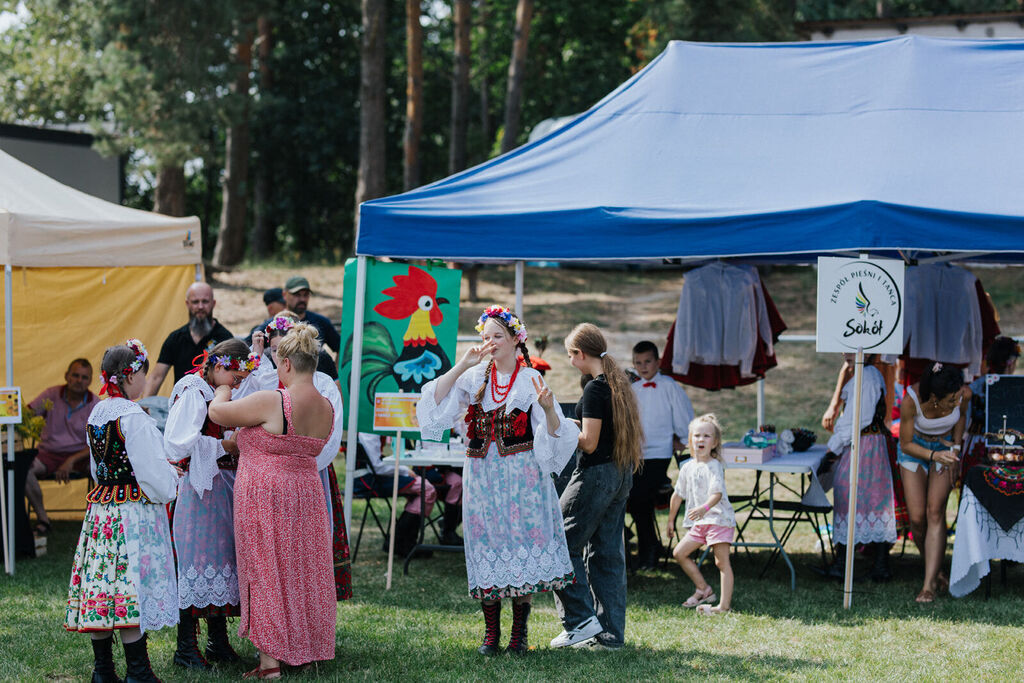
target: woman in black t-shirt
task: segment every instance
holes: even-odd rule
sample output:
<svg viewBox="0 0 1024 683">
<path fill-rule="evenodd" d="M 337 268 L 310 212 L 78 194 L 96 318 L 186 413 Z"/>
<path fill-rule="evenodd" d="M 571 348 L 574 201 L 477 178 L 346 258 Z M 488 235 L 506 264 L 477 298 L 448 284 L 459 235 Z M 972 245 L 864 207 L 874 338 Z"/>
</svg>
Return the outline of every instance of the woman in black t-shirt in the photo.
<svg viewBox="0 0 1024 683">
<path fill-rule="evenodd" d="M 565 630 L 551 642 L 552 647 L 592 647 L 598 649 L 616 649 L 622 646 L 624 638 L 626 597 L 626 569 L 623 531 L 626 502 L 632 485 L 632 475 L 642 461 L 643 434 L 635 398 L 629 379 L 607 352 L 607 344 L 600 330 L 592 324 L 584 323 L 574 328 L 565 341 L 571 364 L 588 379 L 575 413 L 581 424 L 578 462 L 560 499 L 568 546 L 577 582 L 556 593 L 556 605 Z"/>
</svg>

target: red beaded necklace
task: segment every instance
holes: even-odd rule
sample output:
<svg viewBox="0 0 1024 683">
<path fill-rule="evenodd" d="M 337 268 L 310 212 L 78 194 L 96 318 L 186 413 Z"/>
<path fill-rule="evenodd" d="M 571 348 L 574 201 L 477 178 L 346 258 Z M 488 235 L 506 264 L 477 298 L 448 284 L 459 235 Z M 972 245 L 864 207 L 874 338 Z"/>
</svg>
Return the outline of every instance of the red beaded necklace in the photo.
<svg viewBox="0 0 1024 683">
<path fill-rule="evenodd" d="M 491 397 L 495 404 L 500 404 L 505 400 L 511 391 L 517 376 L 520 366 L 518 361 L 507 385 L 502 385 L 498 383 L 496 365 L 491 365 L 490 388 Z"/>
</svg>

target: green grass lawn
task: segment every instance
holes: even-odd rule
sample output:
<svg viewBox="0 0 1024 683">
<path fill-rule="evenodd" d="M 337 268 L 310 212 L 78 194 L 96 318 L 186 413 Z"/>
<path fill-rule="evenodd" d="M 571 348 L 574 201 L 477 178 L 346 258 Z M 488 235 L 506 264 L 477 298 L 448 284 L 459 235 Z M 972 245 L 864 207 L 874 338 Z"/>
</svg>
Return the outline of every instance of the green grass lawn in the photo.
<svg viewBox="0 0 1024 683">
<path fill-rule="evenodd" d="M 713 679 L 717 680 L 812 679 L 843 680 L 966 679 L 1012 680 L 1021 678 L 1020 656 L 1022 600 L 1020 568 L 1011 568 L 1007 587 L 995 580 L 992 599 L 985 601 L 982 589 L 959 601 L 943 595 L 930 607 L 914 603 L 922 569 L 916 551 L 909 547 L 903 557 L 893 549 L 897 581 L 882 586 L 866 581 L 855 584 L 854 608 L 843 611 L 841 585 L 820 580 L 809 568 L 819 562 L 810 528 L 799 531 L 790 545 L 798 572 L 796 593 L 789 590 L 788 572 L 781 563 L 758 579 L 765 553 L 734 554 L 736 576 L 735 613 L 724 617 L 702 618 L 679 606 L 693 588 L 676 566 L 630 576 L 626 647 L 620 652 L 554 651 L 546 643 L 561 630 L 550 594 L 537 597 L 529 640 L 537 649 L 526 658 L 482 658 L 475 653 L 483 630 L 477 602 L 467 598 L 463 556 L 439 552 L 431 559 L 413 561 L 409 577 L 397 574 L 392 591 L 384 590 L 386 561 L 376 529 L 366 534 L 353 572 L 355 598 L 338 605 L 337 658 L 302 677 L 329 680 L 566 680 Z M 66 586 L 79 524 L 65 521 L 55 524 L 46 557 L 18 563 L 16 576 L 0 578 L 0 602 L 5 612 L 0 624 L 0 680 L 84 680 L 92 667 L 87 637 L 62 630 Z M 212 674 L 192 675 L 171 666 L 174 629 L 151 633 L 150 650 L 156 674 L 169 681 L 237 679 L 246 667 L 239 665 Z M 234 637 L 236 649 L 248 657 L 254 653 L 251 645 Z M 768 538 L 763 524 L 749 532 L 749 538 Z M 502 616 L 506 640 L 511 611 L 506 605 Z M 705 573 L 717 586 L 717 572 L 706 566 Z M 732 479 L 729 484 L 737 493 L 746 482 Z M 357 501 L 355 512 L 357 522 L 363 505 Z"/>
</svg>

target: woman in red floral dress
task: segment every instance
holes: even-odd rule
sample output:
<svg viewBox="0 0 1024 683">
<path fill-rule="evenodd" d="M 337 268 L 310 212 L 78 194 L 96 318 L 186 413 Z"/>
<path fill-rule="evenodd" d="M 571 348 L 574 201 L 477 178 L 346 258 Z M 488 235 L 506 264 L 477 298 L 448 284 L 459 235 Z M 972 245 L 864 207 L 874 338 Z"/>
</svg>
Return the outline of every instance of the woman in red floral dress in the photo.
<svg viewBox="0 0 1024 683">
<path fill-rule="evenodd" d="M 262 678 L 279 677 L 281 663 L 295 666 L 334 658 L 336 616 L 330 523 L 315 460 L 333 430 L 333 408 L 312 384 L 319 348 L 315 327 L 298 323 L 277 347 L 278 371 L 284 390 L 258 392 L 237 401 L 230 401 L 230 387 L 218 388 L 209 410 L 210 420 L 229 428 L 245 427 L 237 435 L 240 457 L 235 487 L 235 537 L 241 605 L 240 636 L 247 636 L 260 651 L 260 667 L 246 675 Z"/>
</svg>

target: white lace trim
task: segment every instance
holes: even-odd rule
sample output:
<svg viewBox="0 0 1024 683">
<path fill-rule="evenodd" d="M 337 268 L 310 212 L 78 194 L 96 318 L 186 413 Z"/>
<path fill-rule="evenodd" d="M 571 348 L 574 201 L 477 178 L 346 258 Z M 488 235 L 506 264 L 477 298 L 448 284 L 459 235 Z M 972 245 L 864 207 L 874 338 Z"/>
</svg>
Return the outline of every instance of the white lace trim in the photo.
<svg viewBox="0 0 1024 683">
<path fill-rule="evenodd" d="M 208 402 L 213 399 L 215 394 L 214 390 L 206 380 L 205 380 L 198 373 L 194 374 L 188 374 L 183 377 L 173 387 L 169 401 L 169 405 L 173 405 L 179 396 L 189 389 L 194 389 L 200 392 L 203 397 L 204 401 Z"/>
<path fill-rule="evenodd" d="M 530 546 L 504 546 L 499 549 L 487 548 L 479 552 L 468 552 L 466 557 L 469 588 L 501 588 L 510 586 L 521 587 L 527 584 L 535 585 L 543 581 L 550 581 L 561 578 L 570 573 L 573 569 L 563 537 L 557 536 L 548 541 L 544 547 Z"/>
<path fill-rule="evenodd" d="M 126 530 L 125 539 L 131 577 L 137 587 L 140 611 L 140 629 L 144 632 L 178 624 L 178 610 L 177 583 L 167 516 L 163 506 L 137 503 L 119 505 Z"/>
<path fill-rule="evenodd" d="M 102 426 L 113 420 L 118 419 L 127 415 L 139 413 L 144 413 L 143 409 L 136 403 L 120 397 L 110 397 L 97 404 L 93 409 L 88 419 L 88 424 L 94 426 Z"/>
<path fill-rule="evenodd" d="M 236 569 L 233 564 L 226 564 L 219 569 L 209 563 L 202 571 L 194 565 L 189 565 L 179 577 L 178 586 L 179 595 L 178 602 L 180 608 L 185 609 L 191 607 L 202 608 L 210 606 L 240 605 L 238 581 Z"/>
<path fill-rule="evenodd" d="M 855 543 L 894 543 L 897 539 L 895 516 L 889 513 L 881 514 L 875 512 L 857 513 L 854 531 Z M 833 541 L 846 544 L 848 533 L 848 516 L 844 513 L 836 512 L 834 516 Z"/>
<path fill-rule="evenodd" d="M 225 453 L 218 439 L 200 436 L 190 449 L 189 470 L 186 476 L 187 481 L 193 488 L 201 500 L 205 492 L 212 489 L 214 479 L 219 475 L 218 458 Z"/>
</svg>

